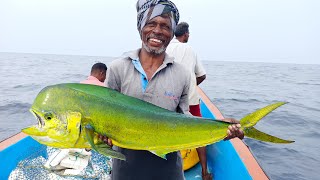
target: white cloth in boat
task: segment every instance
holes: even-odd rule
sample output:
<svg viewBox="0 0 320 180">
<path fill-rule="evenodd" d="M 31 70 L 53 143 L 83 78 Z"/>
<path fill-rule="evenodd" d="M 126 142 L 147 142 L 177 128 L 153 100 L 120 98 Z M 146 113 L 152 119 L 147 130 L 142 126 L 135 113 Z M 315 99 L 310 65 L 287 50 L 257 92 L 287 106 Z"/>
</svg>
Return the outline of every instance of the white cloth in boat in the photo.
<svg viewBox="0 0 320 180">
<path fill-rule="evenodd" d="M 63 175 L 77 175 L 81 173 L 87 166 L 90 159 L 92 153 L 90 151 L 88 152 L 84 149 L 59 149 L 50 156 L 44 166 L 48 169 L 58 174 Z"/>
</svg>

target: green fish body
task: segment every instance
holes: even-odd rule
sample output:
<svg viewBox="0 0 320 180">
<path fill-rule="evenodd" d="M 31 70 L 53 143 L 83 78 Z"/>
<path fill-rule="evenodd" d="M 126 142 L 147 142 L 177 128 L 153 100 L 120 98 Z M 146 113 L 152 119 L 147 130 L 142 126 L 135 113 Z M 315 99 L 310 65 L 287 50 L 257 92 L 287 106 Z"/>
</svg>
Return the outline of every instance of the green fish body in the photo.
<svg viewBox="0 0 320 180">
<path fill-rule="evenodd" d="M 217 142 L 223 139 L 227 136 L 227 129 L 230 124 L 222 121 L 212 121 L 212 119 L 199 118 L 170 111 L 138 99 L 133 97 L 127 96 L 116 91 L 108 88 L 93 85 L 79 84 L 59 84 L 44 88 L 37 96 L 30 110 L 38 118 L 39 124 L 21 130 L 39 142 L 49 146 L 61 148 L 91 148 L 105 155 L 121 159 L 125 159 L 124 155 L 114 151 L 96 138 L 96 134 L 104 135 L 112 139 L 113 144 L 120 147 L 136 150 L 148 150 L 161 157 L 165 158 L 165 154 L 184 149 L 196 148 Z M 269 142 L 282 143 L 287 143 L 294 142 L 281 139 L 264 133 L 257 130 L 253 127 L 260 119 L 284 103 L 280 102 L 268 106 L 244 117 L 240 122 L 243 130 L 246 136 L 260 140 Z"/>
</svg>

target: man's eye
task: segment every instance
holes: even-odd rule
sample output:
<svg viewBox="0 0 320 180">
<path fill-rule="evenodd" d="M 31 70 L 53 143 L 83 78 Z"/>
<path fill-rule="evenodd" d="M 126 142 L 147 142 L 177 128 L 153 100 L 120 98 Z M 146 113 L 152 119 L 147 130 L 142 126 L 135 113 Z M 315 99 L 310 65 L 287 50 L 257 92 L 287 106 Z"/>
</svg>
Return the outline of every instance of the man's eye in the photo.
<svg viewBox="0 0 320 180">
<path fill-rule="evenodd" d="M 155 23 L 151 22 L 150 22 L 146 24 L 148 25 L 147 26 L 151 27 L 155 26 Z"/>
<path fill-rule="evenodd" d="M 163 26 L 164 29 L 169 30 L 170 30 L 170 27 L 168 26 Z"/>
</svg>

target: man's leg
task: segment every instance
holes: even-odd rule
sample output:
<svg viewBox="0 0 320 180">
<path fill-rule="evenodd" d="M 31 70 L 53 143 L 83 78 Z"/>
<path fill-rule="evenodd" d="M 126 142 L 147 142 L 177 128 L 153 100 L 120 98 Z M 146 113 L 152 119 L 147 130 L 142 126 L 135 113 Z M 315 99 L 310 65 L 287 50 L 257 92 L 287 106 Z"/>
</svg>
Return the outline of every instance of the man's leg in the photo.
<svg viewBox="0 0 320 180">
<path fill-rule="evenodd" d="M 196 149 L 199 157 L 200 162 L 202 169 L 202 179 L 205 180 L 211 180 L 212 178 L 212 174 L 208 173 L 207 166 L 206 149 L 206 147 L 200 147 Z M 202 117 L 200 109 L 200 104 L 196 105 L 190 105 L 189 108 L 190 109 L 189 112 L 194 116 Z"/>
</svg>

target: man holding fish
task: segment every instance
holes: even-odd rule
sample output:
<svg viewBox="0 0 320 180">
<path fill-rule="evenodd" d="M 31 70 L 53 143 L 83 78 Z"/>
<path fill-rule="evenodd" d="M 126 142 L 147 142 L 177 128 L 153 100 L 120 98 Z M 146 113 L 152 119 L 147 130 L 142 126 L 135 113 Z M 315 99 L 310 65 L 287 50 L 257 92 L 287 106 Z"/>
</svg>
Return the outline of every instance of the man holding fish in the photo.
<svg viewBox="0 0 320 180">
<path fill-rule="evenodd" d="M 290 143 L 294 142 L 269 135 L 258 130 L 253 127 L 262 118 L 286 102 L 280 102 L 269 105 L 250 114 L 241 119 L 241 131 L 239 122 L 232 119 L 228 123 L 204 118 L 200 118 L 188 115 L 188 93 L 190 85 L 190 75 L 182 65 L 177 63 L 165 53 L 166 48 L 173 37 L 173 33 L 179 19 L 179 14 L 177 8 L 170 0 L 139 0 L 137 4 L 138 18 L 138 28 L 142 42 L 142 48 L 128 53 L 112 63 L 108 69 L 106 85 L 110 88 L 76 83 L 68 83 L 49 86 L 41 90 L 37 96 L 30 110 L 38 120 L 38 124 L 22 129 L 23 132 L 31 136 L 39 142 L 48 146 L 63 148 L 90 148 L 104 155 L 114 158 L 112 169 L 112 179 L 116 180 L 131 179 L 170 179 L 175 180 L 184 179 L 181 156 L 178 150 L 201 147 L 235 137 L 243 138 L 245 132 L 246 136 L 266 142 L 283 143 Z M 96 134 L 100 134 L 100 138 L 103 142 L 96 139 Z M 110 149 L 113 143 L 115 145 L 114 149 Z"/>
<path fill-rule="evenodd" d="M 190 73 L 181 65 L 174 62 L 174 58 L 167 55 L 165 51 L 170 42 L 174 36 L 174 31 L 179 20 L 179 13 L 177 8 L 171 1 L 165 0 L 139 0 L 137 3 L 137 26 L 142 42 L 142 48 L 125 54 L 122 58 L 116 60 L 111 64 L 107 73 L 107 77 L 106 84 L 108 88 L 114 89 L 124 94 L 135 97 L 172 111 L 189 114 L 188 94 L 190 85 Z M 114 159 L 112 170 L 112 179 L 116 180 L 131 179 L 171 179 L 175 180 L 184 179 L 181 156 L 179 152 L 173 152 L 166 155 L 166 160 L 158 157 L 148 151 L 141 151 L 133 150 L 117 147 L 114 148 L 126 156 L 126 161 Z M 229 126 L 228 135 L 227 139 L 238 137 L 243 138 L 243 132 L 239 129 L 241 124 L 234 124 Z M 106 137 L 100 135 L 100 139 L 112 146 L 112 141 Z"/>
</svg>

